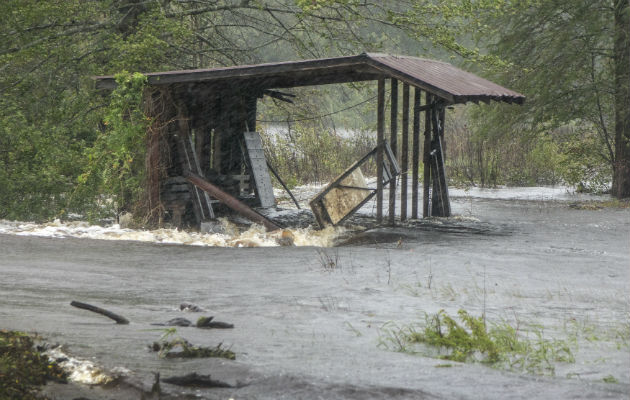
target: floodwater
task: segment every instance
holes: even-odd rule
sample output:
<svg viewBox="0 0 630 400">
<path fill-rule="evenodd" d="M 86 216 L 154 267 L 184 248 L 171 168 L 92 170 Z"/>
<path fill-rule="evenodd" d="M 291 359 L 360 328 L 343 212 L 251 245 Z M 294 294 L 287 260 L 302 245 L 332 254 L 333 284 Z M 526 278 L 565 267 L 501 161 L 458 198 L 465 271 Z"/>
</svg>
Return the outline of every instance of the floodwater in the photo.
<svg viewBox="0 0 630 400">
<path fill-rule="evenodd" d="M 52 385 L 48 389 L 54 399 L 82 397 L 93 399 L 149 398 L 156 371 L 164 378 L 195 372 L 230 384 L 238 388 L 184 388 L 162 383 L 162 398 L 253 399 L 376 399 L 598 398 L 628 398 L 630 391 L 630 209 L 581 210 L 570 207 L 573 201 L 591 199 L 545 189 L 506 189 L 497 193 L 453 190 L 453 211 L 459 217 L 411 223 L 393 228 L 378 228 L 351 235 L 332 232 L 329 236 L 344 243 L 338 247 L 288 246 L 246 248 L 195 246 L 140 241 L 91 239 L 66 232 L 62 235 L 42 234 L 35 225 L 0 222 L 0 319 L 4 328 L 39 332 L 47 342 L 63 344 L 59 350 L 76 369 L 83 368 L 75 381 L 86 382 L 118 377 L 110 386 Z M 543 376 L 491 368 L 481 364 L 449 362 L 384 346 L 388 328 L 423 322 L 425 316 L 443 309 L 452 316 L 461 308 L 492 323 L 506 322 L 524 332 L 540 332 L 545 338 L 570 341 L 575 363 L 553 363 L 554 375 Z M 201 315 L 213 315 L 216 320 L 234 324 L 234 329 L 208 330 L 178 326 L 177 334 L 197 345 L 228 347 L 236 353 L 236 361 L 220 359 L 161 359 L 147 347 L 164 333 L 161 327 L 152 325 L 180 316 L 194 321 Z M 69 306 L 71 300 L 90 303 L 123 315 L 132 323 L 119 326 L 103 316 Z M 182 302 L 192 302 L 207 311 L 187 314 L 178 310 Z"/>
</svg>

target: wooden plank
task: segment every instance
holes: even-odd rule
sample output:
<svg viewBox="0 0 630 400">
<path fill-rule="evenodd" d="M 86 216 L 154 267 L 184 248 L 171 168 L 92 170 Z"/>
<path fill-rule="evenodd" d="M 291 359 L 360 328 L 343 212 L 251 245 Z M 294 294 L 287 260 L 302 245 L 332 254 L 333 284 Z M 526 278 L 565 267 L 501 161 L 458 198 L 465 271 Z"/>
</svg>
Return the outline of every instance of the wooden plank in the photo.
<svg viewBox="0 0 630 400">
<path fill-rule="evenodd" d="M 439 196 L 441 204 L 441 216 L 448 217 L 451 215 L 450 199 L 448 189 L 448 184 L 445 166 L 445 158 L 444 154 L 445 144 L 443 139 L 444 133 L 445 107 L 443 105 L 435 111 L 438 122 L 438 128 L 436 140 L 436 161 L 439 183 L 439 189 L 440 191 Z"/>
<path fill-rule="evenodd" d="M 430 217 L 430 212 L 429 207 L 430 195 L 431 167 L 430 157 L 431 145 L 431 116 L 432 110 L 430 107 L 425 113 L 425 129 L 424 136 L 423 159 L 424 172 L 423 183 L 423 217 Z M 431 104 L 433 100 L 430 94 L 426 92 L 425 101 L 427 105 Z"/>
<path fill-rule="evenodd" d="M 262 144 L 261 138 L 258 132 L 244 132 L 244 138 L 245 146 L 250 167 L 254 182 L 256 194 L 262 208 L 266 208 L 275 207 L 276 203 L 272 185 Z"/>
<path fill-rule="evenodd" d="M 442 150 L 441 154 L 443 159 L 446 151 L 446 143 L 444 134 L 445 130 L 444 131 L 445 121 L 445 112 L 446 108 L 442 103 L 442 106 L 438 108 L 439 131 L 440 137 L 440 141 Z"/>
<path fill-rule="evenodd" d="M 397 152 L 398 118 L 398 81 L 395 79 L 391 79 L 390 127 L 390 144 L 394 159 L 396 159 L 398 151 Z M 395 224 L 395 218 L 396 182 L 395 178 L 389 182 L 389 203 L 388 216 L 390 226 Z"/>
<path fill-rule="evenodd" d="M 209 193 L 213 197 L 251 221 L 263 225 L 269 231 L 281 229 L 281 227 L 274 222 L 260 214 L 229 194 L 204 179 L 198 175 L 189 172 L 184 176 L 187 180 L 197 187 Z"/>
<path fill-rule="evenodd" d="M 411 218 L 416 219 L 418 218 L 418 200 L 419 162 L 420 140 L 420 131 L 421 89 L 416 87 L 414 90 L 413 123 L 412 164 L 412 207 Z"/>
<path fill-rule="evenodd" d="M 207 193 L 199 190 L 195 188 L 196 192 L 203 194 L 199 196 L 201 209 L 203 212 L 204 219 L 215 219 L 214 211 L 211 204 L 211 200 Z M 199 162 L 195 151 L 193 145 L 192 139 L 189 135 L 187 144 L 189 147 L 184 146 L 186 150 L 192 159 L 195 172 L 203 177 L 204 175 L 201 170 Z"/>
<path fill-rule="evenodd" d="M 408 158 L 409 126 L 409 85 L 405 83 L 403 86 L 402 132 L 402 138 L 401 161 L 402 166 L 401 183 L 401 204 L 400 208 L 401 218 L 400 216 L 401 221 L 405 221 L 407 218 L 407 198 L 408 192 L 407 188 L 408 168 Z"/>
<path fill-rule="evenodd" d="M 246 98 L 246 106 L 245 104 L 247 117 L 246 126 L 246 131 L 253 132 L 257 131 L 256 127 L 257 105 L 257 97 L 251 96 Z"/>
<path fill-rule="evenodd" d="M 160 159 L 160 135 L 159 128 L 153 123 L 147 130 L 148 135 L 146 160 L 145 164 L 147 167 L 147 180 L 149 207 L 149 212 L 152 217 L 158 216 L 161 224 L 162 214 L 160 206 Z"/>
<path fill-rule="evenodd" d="M 376 163 L 377 175 L 376 212 L 376 217 L 377 223 L 382 223 L 383 201 L 383 151 L 384 133 L 385 111 L 385 80 L 381 78 L 378 80 L 377 95 L 377 142 Z"/>
</svg>

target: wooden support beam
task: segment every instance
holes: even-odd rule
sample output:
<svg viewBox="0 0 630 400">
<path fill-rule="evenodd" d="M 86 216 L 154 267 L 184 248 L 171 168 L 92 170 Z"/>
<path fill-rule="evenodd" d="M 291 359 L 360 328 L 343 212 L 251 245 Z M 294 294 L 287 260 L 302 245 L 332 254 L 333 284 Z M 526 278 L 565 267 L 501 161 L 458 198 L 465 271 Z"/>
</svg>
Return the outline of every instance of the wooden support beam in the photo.
<svg viewBox="0 0 630 400">
<path fill-rule="evenodd" d="M 401 221 L 405 221 L 407 218 L 407 196 L 408 192 L 407 188 L 408 166 L 409 119 L 409 86 L 406 82 L 403 86 L 402 132 L 402 138 L 401 161 L 402 166 L 401 183 L 401 202 L 400 211 L 401 215 L 400 217 Z"/>
<path fill-rule="evenodd" d="M 444 131 L 445 121 L 445 112 L 446 108 L 443 104 L 442 106 L 438 108 L 438 114 L 437 114 L 439 122 L 439 130 L 440 138 L 442 149 L 442 157 L 444 157 L 444 154 L 446 150 L 446 143 L 444 134 L 445 130 Z"/>
<path fill-rule="evenodd" d="M 440 117 L 440 130 L 441 142 L 440 140 L 441 147 L 440 152 L 442 169 L 443 189 L 444 190 L 443 197 L 445 202 L 444 206 L 446 218 L 451 216 L 451 212 L 450 197 L 448 189 L 448 181 L 446 173 L 445 164 L 446 141 L 444 140 L 445 134 L 445 119 L 446 107 L 442 106 L 440 110 L 439 119 Z"/>
<path fill-rule="evenodd" d="M 449 194 L 448 191 L 448 184 L 446 174 L 444 154 L 444 126 L 445 108 L 442 104 L 441 106 L 433 110 L 432 115 L 433 132 L 434 134 L 433 139 L 431 167 L 436 171 L 432 171 L 433 187 L 434 210 L 433 215 L 447 217 L 451 215 Z"/>
<path fill-rule="evenodd" d="M 432 201 L 432 210 L 431 215 L 446 217 L 450 216 L 450 203 L 449 199 L 445 167 L 443 147 L 443 142 L 444 132 L 443 128 L 444 114 L 444 105 L 440 105 L 432 110 L 431 115 L 432 128 L 433 132 L 431 155 L 431 174 L 433 190 Z"/>
<path fill-rule="evenodd" d="M 210 195 L 241 215 L 253 222 L 263 225 L 267 231 L 274 231 L 282 228 L 274 222 L 254 210 L 234 197 L 204 179 L 199 175 L 189 172 L 184 177 L 191 183 L 202 190 L 206 191 Z"/>
<path fill-rule="evenodd" d="M 413 122 L 413 130 L 412 134 L 413 138 L 412 148 L 412 203 L 411 218 L 416 219 L 418 218 L 418 197 L 419 165 L 420 137 L 420 116 L 421 90 L 415 86 L 414 91 Z"/>
<path fill-rule="evenodd" d="M 398 81 L 395 79 L 391 79 L 391 90 L 390 119 L 390 145 L 394 158 L 397 158 L 398 148 L 397 142 L 398 130 Z M 395 224 L 396 184 L 396 180 L 394 177 L 389 184 L 389 203 L 388 218 L 390 226 Z"/>
<path fill-rule="evenodd" d="M 385 111 L 385 80 L 381 78 L 378 80 L 377 97 L 377 142 L 376 163 L 377 175 L 376 212 L 376 218 L 378 224 L 382 223 L 383 211 L 383 151 L 384 133 Z"/>
<path fill-rule="evenodd" d="M 246 113 L 247 117 L 246 124 L 246 131 L 253 132 L 257 131 L 256 127 L 257 105 L 257 97 L 254 95 L 250 95 L 252 96 L 246 98 Z"/>
<path fill-rule="evenodd" d="M 411 162 L 411 218 L 418 219 L 418 175 L 420 168 L 420 96 L 423 91 L 416 87 L 413 91 L 413 138 Z"/>
<path fill-rule="evenodd" d="M 423 182 L 423 217 L 425 218 L 431 216 L 429 191 L 431 178 L 431 161 L 430 157 L 431 147 L 431 119 L 432 108 L 429 108 L 425 113 L 425 130 L 424 135 L 423 158 L 424 173 Z M 425 95 L 425 100 L 427 105 L 432 103 L 433 100 L 431 95 L 427 92 Z"/>
</svg>

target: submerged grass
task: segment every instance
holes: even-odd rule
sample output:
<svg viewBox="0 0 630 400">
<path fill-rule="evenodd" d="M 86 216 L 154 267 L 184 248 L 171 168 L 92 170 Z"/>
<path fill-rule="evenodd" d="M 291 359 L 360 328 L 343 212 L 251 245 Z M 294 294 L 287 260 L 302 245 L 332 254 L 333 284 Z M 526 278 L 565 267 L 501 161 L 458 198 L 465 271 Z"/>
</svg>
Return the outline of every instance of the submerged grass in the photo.
<svg viewBox="0 0 630 400">
<path fill-rule="evenodd" d="M 235 360 L 235 353 L 229 349 L 223 348 L 221 343 L 214 347 L 195 346 L 185 339 L 178 336 L 175 328 L 165 329 L 159 341 L 155 342 L 150 346 L 153 351 L 157 351 L 160 358 L 206 358 L 215 357 Z"/>
<path fill-rule="evenodd" d="M 532 338 L 505 322 L 494 324 L 489 328 L 481 317 L 473 317 L 464 310 L 458 311 L 459 322 L 442 310 L 434 315 L 425 315 L 425 324 L 400 326 L 390 323 L 381 328 L 382 334 L 379 346 L 395 351 L 421 354 L 445 360 L 460 362 L 480 362 L 494 367 L 540 375 L 555 375 L 555 363 L 570 363 L 576 362 L 568 341 L 545 339 L 542 328 L 534 326 L 528 333 L 533 334 Z M 424 345 L 418 350 L 418 344 Z"/>
<path fill-rule="evenodd" d="M 572 203 L 568 206 L 571 208 L 581 210 L 597 210 L 609 208 L 616 208 L 623 209 L 630 208 L 630 200 L 626 199 L 619 199 L 613 198 L 613 199 L 598 201 L 585 201 Z"/>
<path fill-rule="evenodd" d="M 0 399 L 15 400 L 47 399 L 38 393 L 39 387 L 50 380 L 66 382 L 66 373 L 55 363 L 49 361 L 47 357 L 39 353 L 34 346 L 34 336 L 23 332 L 0 330 Z"/>
</svg>

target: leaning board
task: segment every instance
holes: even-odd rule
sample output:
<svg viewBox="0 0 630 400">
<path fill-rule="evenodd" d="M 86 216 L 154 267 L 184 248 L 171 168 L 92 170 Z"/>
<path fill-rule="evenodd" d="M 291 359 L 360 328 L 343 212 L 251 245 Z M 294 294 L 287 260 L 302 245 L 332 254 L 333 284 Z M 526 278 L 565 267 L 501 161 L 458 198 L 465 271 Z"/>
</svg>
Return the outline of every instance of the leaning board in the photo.
<svg viewBox="0 0 630 400">
<path fill-rule="evenodd" d="M 256 194 L 260 202 L 260 206 L 264 208 L 275 207 L 276 203 L 264 153 L 261 138 L 259 132 L 244 132 L 245 146 L 250 167 L 253 176 Z"/>
</svg>

